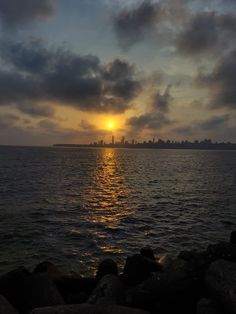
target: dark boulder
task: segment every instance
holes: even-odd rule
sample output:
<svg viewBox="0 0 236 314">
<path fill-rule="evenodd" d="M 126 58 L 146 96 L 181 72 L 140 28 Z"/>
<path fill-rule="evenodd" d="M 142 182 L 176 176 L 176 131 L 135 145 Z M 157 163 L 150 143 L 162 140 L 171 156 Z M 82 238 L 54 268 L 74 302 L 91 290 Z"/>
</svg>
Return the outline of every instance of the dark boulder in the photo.
<svg viewBox="0 0 236 314">
<path fill-rule="evenodd" d="M 13 306 L 16 309 L 21 313 L 24 312 L 25 308 L 24 295 L 24 285 L 26 280 L 30 277 L 30 273 L 23 267 L 22 267 L 5 274 L 0 277 L 0 294 L 4 296 Z"/>
<path fill-rule="evenodd" d="M 34 273 L 47 273 L 51 279 L 58 279 L 62 277 L 62 274 L 59 270 L 54 264 L 48 261 L 45 261 L 36 266 L 36 267 L 33 272 Z"/>
<path fill-rule="evenodd" d="M 236 231 L 232 231 L 230 237 L 230 243 L 232 244 L 236 244 Z"/>
<path fill-rule="evenodd" d="M 15 309 L 8 301 L 4 296 L 0 295 L 0 314 L 17 314 L 17 311 Z"/>
<path fill-rule="evenodd" d="M 182 259 L 189 262 L 197 261 L 201 260 L 205 260 L 207 257 L 206 252 L 200 252 L 193 250 L 189 250 L 191 251 L 181 251 L 178 256 L 178 258 Z"/>
<path fill-rule="evenodd" d="M 169 267 L 168 270 L 158 273 L 154 273 L 140 285 L 141 290 L 145 292 L 149 297 L 152 302 L 157 302 L 161 304 L 162 308 L 166 308 L 166 313 L 178 312 L 179 310 L 182 314 L 185 313 L 193 313 L 196 309 L 197 301 L 201 298 L 202 294 L 202 284 L 196 276 L 189 270 L 186 262 L 177 259 L 175 263 L 172 261 L 172 267 Z"/>
<path fill-rule="evenodd" d="M 126 305 L 130 306 L 131 307 L 143 309 L 152 312 L 154 308 L 160 307 L 160 305 L 158 302 L 158 296 L 155 295 L 144 289 L 143 289 L 142 285 L 138 285 L 130 287 L 126 290 L 125 297 Z"/>
<path fill-rule="evenodd" d="M 100 281 L 94 290 L 89 298 L 88 303 L 95 304 L 123 304 L 124 302 L 124 293 L 123 286 L 121 281 L 117 276 L 111 275 L 105 275 Z"/>
<path fill-rule="evenodd" d="M 96 280 L 98 281 L 104 276 L 110 274 L 117 276 L 118 276 L 118 268 L 116 263 L 111 259 L 105 259 L 99 264 L 98 269 L 96 275 Z"/>
<path fill-rule="evenodd" d="M 215 301 L 224 308 L 226 313 L 236 314 L 236 264 L 225 260 L 218 260 L 211 264 L 207 272 L 206 277 L 206 284 L 210 294 Z"/>
<path fill-rule="evenodd" d="M 228 260 L 231 261 L 236 262 L 236 245 L 231 243 L 226 242 L 222 242 L 217 244 L 211 245 L 208 247 L 206 252 L 209 263 L 209 264 L 217 260 L 222 259 Z"/>
<path fill-rule="evenodd" d="M 144 256 L 140 254 L 136 254 L 127 258 L 122 277 L 126 284 L 136 284 L 140 283 L 144 280 L 153 272 L 157 272 L 161 270 L 161 266 L 156 262 L 152 259 L 145 257 Z"/>
<path fill-rule="evenodd" d="M 154 253 L 151 247 L 147 246 L 145 247 L 143 247 L 140 251 L 141 255 L 147 258 L 151 259 L 155 261 L 155 258 Z"/>
<path fill-rule="evenodd" d="M 224 313 L 223 309 L 222 311 L 220 310 L 218 305 L 214 303 L 211 299 L 206 299 L 204 298 L 200 300 L 197 305 L 197 313 L 195 314 L 224 314 Z"/>
<path fill-rule="evenodd" d="M 63 297 L 66 303 L 69 304 L 74 304 L 83 303 L 87 301 L 88 297 L 92 292 L 95 289 L 97 282 L 94 278 L 79 278 L 76 276 L 64 276 L 59 279 L 55 280 L 54 281 L 60 293 Z"/>
<path fill-rule="evenodd" d="M 65 304 L 65 303 L 55 284 L 54 284 L 52 280 L 47 274 L 43 273 L 42 274 L 38 273 L 39 274 L 32 274 L 25 282 L 24 291 L 25 289 L 25 303 L 28 310 L 31 310 L 38 307 L 58 305 L 62 305 Z"/>
<path fill-rule="evenodd" d="M 201 252 L 193 251 L 182 251 L 178 256 L 178 260 L 183 260 L 185 263 L 185 270 L 190 274 L 196 277 L 200 281 L 204 282 L 205 274 L 208 268 L 210 263 L 209 258 L 206 251 Z"/>
</svg>

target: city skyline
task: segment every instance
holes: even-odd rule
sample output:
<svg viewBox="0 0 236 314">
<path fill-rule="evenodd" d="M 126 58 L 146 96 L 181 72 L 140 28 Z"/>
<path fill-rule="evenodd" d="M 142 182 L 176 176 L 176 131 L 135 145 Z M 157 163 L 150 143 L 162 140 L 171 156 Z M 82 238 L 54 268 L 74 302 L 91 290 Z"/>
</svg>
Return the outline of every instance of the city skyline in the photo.
<svg viewBox="0 0 236 314">
<path fill-rule="evenodd" d="M 236 143 L 226 142 L 222 142 L 212 141 L 211 139 L 197 140 L 190 141 L 186 140 L 182 140 L 178 141 L 169 139 L 165 141 L 160 138 L 154 139 L 156 138 L 148 139 L 150 140 L 145 140 L 141 142 L 133 138 L 132 140 L 128 139 L 124 136 L 121 137 L 120 140 L 115 141 L 115 136 L 111 134 L 111 141 L 106 142 L 103 138 L 98 141 L 85 144 L 78 143 L 74 144 L 69 143 L 59 144 L 54 144 L 53 147 L 95 147 L 126 148 L 146 148 L 179 149 L 217 149 L 236 150 Z"/>
</svg>

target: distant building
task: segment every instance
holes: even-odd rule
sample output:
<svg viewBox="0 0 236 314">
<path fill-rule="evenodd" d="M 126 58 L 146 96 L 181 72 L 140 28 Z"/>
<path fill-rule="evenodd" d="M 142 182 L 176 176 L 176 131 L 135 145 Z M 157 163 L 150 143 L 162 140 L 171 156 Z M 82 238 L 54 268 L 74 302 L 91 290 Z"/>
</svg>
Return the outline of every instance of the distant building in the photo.
<svg viewBox="0 0 236 314">
<path fill-rule="evenodd" d="M 115 143 L 115 139 L 113 135 L 112 137 L 112 142 L 111 142 L 113 146 Z"/>
<path fill-rule="evenodd" d="M 121 139 L 121 144 L 125 144 L 125 137 L 123 135 Z"/>
</svg>

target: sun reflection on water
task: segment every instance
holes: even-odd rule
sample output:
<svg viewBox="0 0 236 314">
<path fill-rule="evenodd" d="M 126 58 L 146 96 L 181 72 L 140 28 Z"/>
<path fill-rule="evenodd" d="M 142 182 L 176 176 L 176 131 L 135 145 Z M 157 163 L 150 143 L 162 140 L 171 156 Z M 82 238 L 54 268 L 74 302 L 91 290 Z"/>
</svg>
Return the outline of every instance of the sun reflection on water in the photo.
<svg viewBox="0 0 236 314">
<path fill-rule="evenodd" d="M 96 246 L 105 253 L 110 253 L 117 254 L 122 253 L 122 249 L 113 241 L 116 236 L 116 233 L 120 233 L 121 221 L 122 219 L 132 214 L 133 212 L 128 205 L 128 201 L 129 190 L 125 184 L 125 178 L 122 174 L 120 167 L 117 151 L 114 149 L 104 149 L 100 151 L 101 156 L 97 161 L 90 190 L 87 196 L 91 207 L 89 211 L 88 221 L 97 227 L 92 229 L 91 231 L 96 240 Z"/>
</svg>

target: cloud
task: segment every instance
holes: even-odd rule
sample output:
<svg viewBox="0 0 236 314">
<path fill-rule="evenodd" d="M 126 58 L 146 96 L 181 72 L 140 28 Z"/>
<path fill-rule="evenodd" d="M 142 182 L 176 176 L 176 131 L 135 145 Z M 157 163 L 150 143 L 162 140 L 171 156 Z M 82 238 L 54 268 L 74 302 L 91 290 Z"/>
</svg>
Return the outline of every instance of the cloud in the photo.
<svg viewBox="0 0 236 314">
<path fill-rule="evenodd" d="M 53 130 L 59 130 L 57 129 L 64 130 L 60 128 L 58 123 L 54 121 L 47 119 L 43 119 L 45 120 L 40 120 L 38 123 L 38 125 L 40 128 L 52 131 Z"/>
<path fill-rule="evenodd" d="M 152 103 L 152 106 L 154 110 L 157 110 L 164 113 L 167 113 L 169 110 L 170 105 L 173 98 L 172 97 L 170 93 L 171 85 L 168 85 L 165 90 L 163 94 L 162 95 L 159 91 L 154 95 Z"/>
<path fill-rule="evenodd" d="M 17 108 L 22 112 L 27 114 L 33 117 L 53 117 L 54 115 L 54 109 L 50 106 L 49 105 L 30 103 L 24 102 L 22 103 L 20 102 L 16 104 Z"/>
<path fill-rule="evenodd" d="M 236 17 L 231 14 L 218 14 L 214 12 L 202 12 L 192 15 L 191 19 L 182 32 L 178 35 L 177 40 L 177 47 L 179 52 L 186 55 L 193 56 L 205 53 L 213 52 L 223 48 L 229 47 L 233 44 L 232 39 L 235 35 L 236 29 Z"/>
<path fill-rule="evenodd" d="M 136 97 L 142 86 L 136 76 L 134 66 L 125 61 L 117 59 L 107 64 L 101 64 L 100 60 L 95 56 L 90 55 L 84 56 L 79 55 L 62 48 L 55 50 L 46 48 L 41 41 L 34 41 L 28 44 L 22 43 L 5 42 L 1 44 L 0 54 L 7 70 L 0 70 L 0 105 L 15 105 L 24 112 L 34 115 L 43 111 L 49 115 L 53 114 L 51 109 L 46 110 L 45 106 L 38 104 L 45 101 L 50 101 L 56 104 L 73 107 L 83 111 L 122 113 L 129 108 L 131 100 Z M 30 110 L 29 104 L 32 104 L 32 110 Z"/>
<path fill-rule="evenodd" d="M 223 49 L 231 47 L 234 44 L 232 39 L 236 31 L 236 17 L 233 10 L 229 11 L 223 10 L 222 5 L 220 11 L 217 11 L 217 7 L 216 2 L 212 1 L 198 3 L 186 0 L 161 0 L 157 2 L 145 0 L 135 5 L 132 5 L 127 8 L 122 10 L 114 17 L 113 22 L 114 29 L 120 45 L 122 49 L 128 49 L 133 45 L 137 43 L 151 38 L 158 48 L 168 48 L 173 51 L 176 48 L 180 53 L 191 57 L 207 53 L 218 52 Z M 203 6 L 210 9 L 203 9 Z"/>
<path fill-rule="evenodd" d="M 5 63 L 16 69 L 20 71 L 33 73 L 44 72 L 49 68 L 50 64 L 52 64 L 54 55 L 57 52 L 51 53 L 44 45 L 44 41 L 39 39 L 35 39 L 28 43 L 15 42 L 4 40 L 0 41 L 0 54 Z"/>
<path fill-rule="evenodd" d="M 7 128 L 15 126 L 15 124 L 19 121 L 19 117 L 15 116 L 17 115 L 9 114 L 0 114 L 0 130 L 7 129 Z"/>
<path fill-rule="evenodd" d="M 190 10 L 186 4 L 188 0 L 162 0 L 158 1 L 146 0 L 141 1 L 136 1 L 121 11 L 113 17 L 113 27 L 117 38 L 120 45 L 123 50 L 127 50 L 132 46 L 140 42 L 148 40 L 154 43 L 158 47 L 168 47 L 169 51 L 173 49 L 174 41 L 176 35 L 182 27 L 182 26 L 190 15 Z"/>
<path fill-rule="evenodd" d="M 128 119 L 127 118 L 126 124 L 127 126 L 133 128 L 131 129 L 136 129 L 140 131 L 141 131 L 144 129 L 155 129 L 157 130 L 163 127 L 163 126 L 171 123 L 170 121 L 164 114 L 160 113 L 148 113 L 138 116 L 134 116 Z"/>
<path fill-rule="evenodd" d="M 215 129 L 223 127 L 229 122 L 230 117 L 227 113 L 226 115 L 213 117 L 207 120 L 203 121 L 197 123 L 195 127 L 198 129 L 205 131 L 211 130 L 215 130 Z"/>
<path fill-rule="evenodd" d="M 53 14 L 55 9 L 56 4 L 56 0 L 6 0 L 0 0 L 0 19 L 4 26 L 12 28 L 21 25 L 23 25 L 29 22 L 40 19 L 45 18 Z"/>
<path fill-rule="evenodd" d="M 80 124 L 79 125 L 81 129 L 86 131 L 90 130 L 88 131 L 94 130 L 96 129 L 95 125 L 92 124 L 85 120 L 81 120 Z"/>
<path fill-rule="evenodd" d="M 170 105 L 173 99 L 170 93 L 171 85 L 167 86 L 163 94 L 161 94 L 159 90 L 154 94 L 151 100 L 150 109 L 148 112 L 139 116 L 134 116 L 127 119 L 126 124 L 128 127 L 134 130 L 151 129 L 157 130 L 162 128 L 165 124 L 166 125 L 173 123 L 169 119 L 167 115 L 169 111 Z"/>
<path fill-rule="evenodd" d="M 154 3 L 148 0 L 145 0 L 140 4 L 136 7 L 133 7 L 127 10 L 123 10 L 115 17 L 114 22 L 114 29 L 117 36 L 120 44 L 123 49 L 126 49 L 143 39 L 147 36 L 147 33 L 155 29 L 158 18 L 161 17 L 161 13 L 160 6 L 156 3 Z"/>
<path fill-rule="evenodd" d="M 230 117 L 228 114 L 225 114 L 221 116 L 215 116 L 205 120 L 199 121 L 192 121 L 191 125 L 187 125 L 176 128 L 173 131 L 176 133 L 183 135 L 189 136 L 194 135 L 198 135 L 202 133 L 206 134 L 206 132 L 216 132 L 219 130 L 226 129 L 230 129 L 229 123 Z"/>
<path fill-rule="evenodd" d="M 236 88 L 235 90 L 236 82 L 236 49 L 228 54 L 222 57 L 216 65 L 211 73 L 207 74 L 200 73 L 197 78 L 196 82 L 198 86 L 209 89 L 211 99 L 208 105 L 212 108 L 225 108 L 236 109 Z"/>
</svg>

